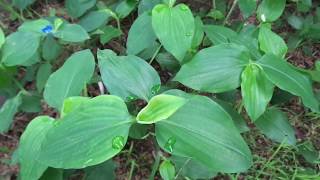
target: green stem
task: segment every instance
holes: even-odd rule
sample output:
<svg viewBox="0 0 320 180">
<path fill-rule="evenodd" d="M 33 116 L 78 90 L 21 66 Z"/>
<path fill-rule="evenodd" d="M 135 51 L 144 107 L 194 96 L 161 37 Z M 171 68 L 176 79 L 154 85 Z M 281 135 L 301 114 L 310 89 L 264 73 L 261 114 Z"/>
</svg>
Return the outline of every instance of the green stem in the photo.
<svg viewBox="0 0 320 180">
<path fill-rule="evenodd" d="M 155 52 L 152 57 L 149 63 L 149 64 L 153 64 L 152 63 L 158 54 L 162 47 L 162 45 L 160 45 Z"/>
<path fill-rule="evenodd" d="M 154 140 L 154 141 L 156 153 L 155 161 L 153 165 L 151 174 L 150 175 L 149 180 L 154 180 L 155 175 L 158 170 L 160 163 L 161 157 L 161 153 L 160 148 L 155 139 Z"/>
<path fill-rule="evenodd" d="M 16 18 L 22 21 L 25 21 L 25 19 L 18 13 L 14 10 L 12 6 L 7 4 L 3 1 L 0 1 L 0 7 L 1 7 L 5 10 L 7 11 Z"/>
<path fill-rule="evenodd" d="M 20 82 L 13 77 L 12 78 L 13 81 L 23 94 L 26 95 L 31 96 L 31 95 L 23 86 Z"/>
<path fill-rule="evenodd" d="M 136 165 L 135 160 L 131 160 L 130 173 L 129 172 L 128 180 L 131 180 L 132 178 L 135 166 Z"/>
<path fill-rule="evenodd" d="M 83 95 L 86 97 L 88 97 L 88 91 L 86 83 L 84 86 Z"/>
<path fill-rule="evenodd" d="M 232 5 L 223 23 L 224 26 L 228 21 L 228 20 L 230 17 L 236 6 L 238 2 L 238 0 L 234 0 Z"/>
</svg>

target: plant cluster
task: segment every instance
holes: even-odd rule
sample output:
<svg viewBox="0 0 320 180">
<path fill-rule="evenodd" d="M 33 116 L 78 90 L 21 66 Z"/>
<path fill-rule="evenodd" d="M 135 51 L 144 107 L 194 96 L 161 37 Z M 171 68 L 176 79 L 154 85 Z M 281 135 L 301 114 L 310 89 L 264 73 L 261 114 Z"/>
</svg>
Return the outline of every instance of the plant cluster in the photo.
<svg viewBox="0 0 320 180">
<path fill-rule="evenodd" d="M 187 5 L 173 0 L 140 0 L 102 1 L 90 0 L 84 1 L 66 0 L 65 7 L 69 16 L 78 20 L 70 22 L 62 17 L 57 16 L 55 11 L 51 10 L 49 16 L 31 20 L 27 20 L 18 14 L 5 2 L 1 2 L 2 7 L 10 11 L 23 22 L 16 31 L 6 36 L 0 28 L 1 63 L 0 68 L 0 93 L 10 98 L 2 106 L 0 112 L 0 133 L 8 131 L 17 112 L 39 112 L 41 99 L 59 112 L 59 117 L 39 116 L 30 122 L 21 137 L 15 156 L 20 168 L 20 179 L 25 180 L 45 179 L 59 173 L 58 169 L 81 169 L 100 164 L 109 167 L 108 160 L 121 153 L 129 138 L 138 139 L 153 138 L 158 150 L 156 155 L 158 163 L 162 160 L 159 171 L 163 179 L 169 180 L 182 177 L 188 177 L 193 179 L 214 177 L 218 173 L 237 173 L 244 172 L 252 166 L 253 158 L 249 147 L 240 133 L 251 131 L 240 113 L 243 108 L 251 121 L 265 136 L 284 146 L 295 146 L 297 142 L 294 129 L 289 122 L 287 116 L 279 107 L 277 101 L 282 96 L 298 96 L 305 107 L 315 116 L 320 113 L 319 100 L 314 93 L 313 82 L 320 82 L 320 62 L 316 62 L 315 68 L 310 70 L 300 68 L 291 64 L 285 59 L 288 52 L 311 41 L 318 42 L 320 38 L 320 7 L 316 11 L 316 15 L 308 15 L 301 17 L 293 14 L 287 17 L 289 24 L 296 30 L 294 38 L 290 39 L 288 45 L 272 28 L 283 13 L 286 5 L 286 0 L 262 0 L 259 4 L 254 0 L 234 0 L 228 14 L 224 12 L 225 1 L 213 0 L 213 9 L 208 13 L 193 13 Z M 95 49 L 97 42 L 102 47 L 112 40 L 123 37 L 121 21 L 137 9 L 138 15 L 129 30 L 125 50 Z M 233 11 L 238 4 L 244 19 L 256 14 L 258 25 L 242 23 L 236 26 L 228 22 Z M 14 0 L 13 5 L 22 11 L 28 8 L 35 0 Z M 307 15 L 312 5 L 308 0 L 296 2 L 298 10 Z M 80 48 L 64 61 L 57 61 L 68 47 Z M 156 63 L 171 76 L 168 81 L 162 79 L 152 64 Z M 90 97 L 87 87 L 90 85 L 96 85 L 100 92 L 100 96 Z M 17 80 L 16 76 L 20 67 L 27 69 L 27 74 L 24 79 Z M 28 91 L 23 87 L 27 81 L 35 81 L 35 91 Z M 236 102 L 227 98 L 240 91 L 241 101 Z M 303 147 L 306 152 L 315 154 L 312 144 Z M 137 101 L 146 102 L 144 107 L 137 105 Z M 317 152 L 312 161 L 319 162 Z"/>
</svg>

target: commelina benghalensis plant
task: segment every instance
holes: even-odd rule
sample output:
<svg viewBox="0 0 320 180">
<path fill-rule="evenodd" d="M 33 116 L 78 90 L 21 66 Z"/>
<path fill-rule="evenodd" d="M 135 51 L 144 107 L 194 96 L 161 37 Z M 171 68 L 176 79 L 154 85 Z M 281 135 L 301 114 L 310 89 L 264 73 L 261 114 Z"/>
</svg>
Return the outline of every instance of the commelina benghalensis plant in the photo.
<svg viewBox="0 0 320 180">
<path fill-rule="evenodd" d="M 144 0 L 138 1 L 130 0 L 118 1 L 111 5 L 93 0 L 84 1 L 66 0 L 66 8 L 68 15 L 77 20 L 71 23 L 51 12 L 49 17 L 25 21 L 17 30 L 6 37 L 1 29 L 0 34 L 1 62 L 0 67 L 0 89 L 12 98 L 7 100 L 0 110 L 0 131 L 5 132 L 9 129 L 15 113 L 19 111 L 33 112 L 37 102 L 43 99 L 51 107 L 59 112 L 59 117 L 39 116 L 30 122 L 22 135 L 15 155 L 20 166 L 20 179 L 25 180 L 38 180 L 48 168 L 65 169 L 80 169 L 104 163 L 121 152 L 129 138 L 143 139 L 147 136 L 152 137 L 160 152 L 164 151 L 171 155 L 170 159 L 162 156 L 163 161 L 160 166 L 160 174 L 165 179 L 174 179 L 175 170 L 182 166 L 198 170 L 178 172 L 182 175 L 194 178 L 206 178 L 213 177 L 218 173 L 237 173 L 246 171 L 252 164 L 252 157 L 249 147 L 240 134 L 249 130 L 240 114 L 234 108 L 235 104 L 227 101 L 224 97 L 240 90 L 242 99 L 239 107 L 244 107 L 249 118 L 265 135 L 274 141 L 293 147 L 296 142 L 294 131 L 284 113 L 271 101 L 275 91 L 287 92 L 300 98 L 305 107 L 312 112 L 319 113 L 319 104 L 314 95 L 312 83 L 316 71 L 305 71 L 288 63 L 285 58 L 288 48 L 284 40 L 272 30 L 272 22 L 280 17 L 285 7 L 286 0 L 262 0 L 258 7 L 256 1 L 239 1 L 240 9 L 246 18 L 255 12 L 260 23 L 258 26 L 244 24 L 235 31 L 227 26 L 228 15 L 224 22 L 204 20 L 203 16 L 194 14 L 187 5 L 170 0 Z M 93 50 L 97 41 L 103 44 L 122 36 L 121 20 L 128 16 L 138 6 L 138 15 L 131 27 L 127 37 L 126 46 L 119 54 L 109 49 L 99 49 L 93 54 Z M 36 92 L 25 91 L 14 77 L 18 68 L 22 66 L 35 73 Z M 74 53 L 64 61 L 56 62 L 66 48 L 76 45 L 83 49 Z M 161 81 L 159 73 L 150 65 L 155 61 L 171 75 L 169 81 Z M 87 97 L 87 84 L 99 84 L 101 96 Z M 14 5 L 22 10 L 34 1 L 14 1 Z M 146 102 L 145 107 L 141 108 L 134 106 L 137 99 Z M 106 24 L 113 19 L 117 27 Z M 178 90 L 182 83 L 188 91 Z M 219 13 L 215 12 L 213 16 L 219 20 Z M 19 93 L 14 94 L 15 88 L 20 88 Z M 105 86 L 108 93 L 103 92 Z"/>
</svg>

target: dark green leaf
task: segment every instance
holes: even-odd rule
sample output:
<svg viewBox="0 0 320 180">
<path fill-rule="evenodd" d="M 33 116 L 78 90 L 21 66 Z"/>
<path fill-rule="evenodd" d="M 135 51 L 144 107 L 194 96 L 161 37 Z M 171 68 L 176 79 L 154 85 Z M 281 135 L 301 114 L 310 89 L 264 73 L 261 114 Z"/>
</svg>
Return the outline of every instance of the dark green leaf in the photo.
<svg viewBox="0 0 320 180">
<path fill-rule="evenodd" d="M 111 39 L 118 37 L 122 35 L 122 31 L 118 30 L 120 29 L 115 28 L 112 26 L 106 26 L 102 28 L 103 34 L 100 35 L 100 43 L 104 45 L 104 44 L 108 43 Z"/>
<path fill-rule="evenodd" d="M 40 95 L 37 94 L 33 92 L 34 93 L 30 93 L 30 95 L 22 95 L 22 103 L 19 108 L 21 111 L 31 113 L 36 113 L 41 112 L 42 108 L 41 107 L 41 99 Z"/>
<path fill-rule="evenodd" d="M 20 93 L 13 98 L 6 100 L 4 104 L 2 106 L 0 110 L 0 133 L 6 132 L 10 127 L 13 120 L 14 116 L 18 111 L 18 109 L 22 102 L 21 95 L 21 93 Z"/>
<path fill-rule="evenodd" d="M 21 10 L 27 9 L 25 8 L 35 2 L 35 0 L 13 0 L 13 5 L 20 9 Z"/>
<path fill-rule="evenodd" d="M 197 16 L 195 19 L 195 30 L 193 38 L 192 45 L 191 47 L 195 49 L 201 44 L 204 36 L 203 23 L 201 19 L 201 17 Z"/>
<path fill-rule="evenodd" d="M 75 18 L 77 18 L 83 15 L 87 10 L 91 8 L 96 4 L 96 0 L 66 0 L 65 4 L 68 14 L 69 15 Z"/>
<path fill-rule="evenodd" d="M 44 88 L 47 81 L 52 72 L 52 68 L 51 64 L 47 63 L 44 64 L 43 64 L 39 67 L 36 77 L 36 85 L 38 92 L 42 92 L 43 88 Z"/>
<path fill-rule="evenodd" d="M 120 19 L 122 19 L 126 17 L 134 10 L 136 6 L 138 1 L 134 0 L 123 0 L 117 5 L 119 6 L 117 6 L 115 11 Z"/>
<path fill-rule="evenodd" d="M 179 63 L 171 54 L 167 53 L 160 53 L 156 56 L 156 60 L 159 64 L 163 70 L 167 70 L 171 72 L 175 72 L 178 71 L 179 67 L 180 67 Z"/>
<path fill-rule="evenodd" d="M 239 5 L 240 9 L 243 14 L 244 17 L 247 18 L 253 14 L 255 10 L 257 5 L 257 1 L 255 0 L 239 0 Z"/>
<path fill-rule="evenodd" d="M 52 35 L 48 35 L 45 39 L 42 46 L 42 57 L 47 61 L 52 61 L 57 59 L 61 53 L 62 51 L 62 46 L 56 41 Z"/>
<path fill-rule="evenodd" d="M 85 176 L 85 180 L 114 180 L 115 178 L 115 172 L 116 164 L 112 160 L 108 160 L 108 161 L 102 163 L 95 166 L 93 166 L 89 167 L 84 170 L 86 175 Z"/>
<path fill-rule="evenodd" d="M 63 170 L 61 169 L 57 169 L 51 168 L 49 167 L 44 173 L 41 177 L 40 180 L 63 180 Z"/>
<path fill-rule="evenodd" d="M 88 32 L 90 32 L 97 29 L 103 25 L 107 23 L 110 16 L 111 15 L 107 12 L 103 10 L 100 10 L 96 11 L 92 11 L 80 19 L 79 24 L 80 25 Z"/>
<path fill-rule="evenodd" d="M 54 36 L 64 41 L 69 42 L 77 43 L 78 42 L 82 42 L 90 38 L 85 29 L 83 29 L 80 25 L 76 24 L 65 24 L 60 27 L 58 31 L 54 33 Z"/>
<path fill-rule="evenodd" d="M 156 5 L 161 3 L 161 0 L 140 0 L 140 2 L 138 8 L 138 14 L 140 15 L 144 13 L 145 12 L 149 12 L 147 11 L 151 12 L 152 10 Z"/>
<path fill-rule="evenodd" d="M 237 33 L 230 29 L 223 26 L 213 25 L 206 25 L 205 27 L 204 25 L 204 30 L 207 36 L 214 45 L 216 45 L 224 43 L 229 43 L 233 38 L 237 37 Z"/>
<path fill-rule="evenodd" d="M 304 157 L 306 161 L 310 163 L 319 164 L 320 162 L 320 155 L 319 151 L 316 150 L 311 141 L 307 141 L 302 144 L 298 146 L 298 150 L 299 154 L 300 154 Z"/>
<path fill-rule="evenodd" d="M 263 22 L 271 22 L 277 20 L 282 14 L 285 8 L 286 2 L 286 0 L 263 0 L 259 6 L 257 11 L 257 15 L 259 19 Z"/>
</svg>

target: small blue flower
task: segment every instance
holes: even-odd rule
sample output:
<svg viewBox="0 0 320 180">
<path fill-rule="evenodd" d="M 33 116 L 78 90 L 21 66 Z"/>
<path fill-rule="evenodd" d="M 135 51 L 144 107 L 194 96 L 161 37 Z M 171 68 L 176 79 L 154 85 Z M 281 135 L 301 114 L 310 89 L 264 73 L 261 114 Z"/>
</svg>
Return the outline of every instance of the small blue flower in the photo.
<svg viewBox="0 0 320 180">
<path fill-rule="evenodd" d="M 53 31 L 53 27 L 50 25 L 48 25 L 42 29 L 42 32 L 48 34 L 52 32 Z"/>
</svg>

